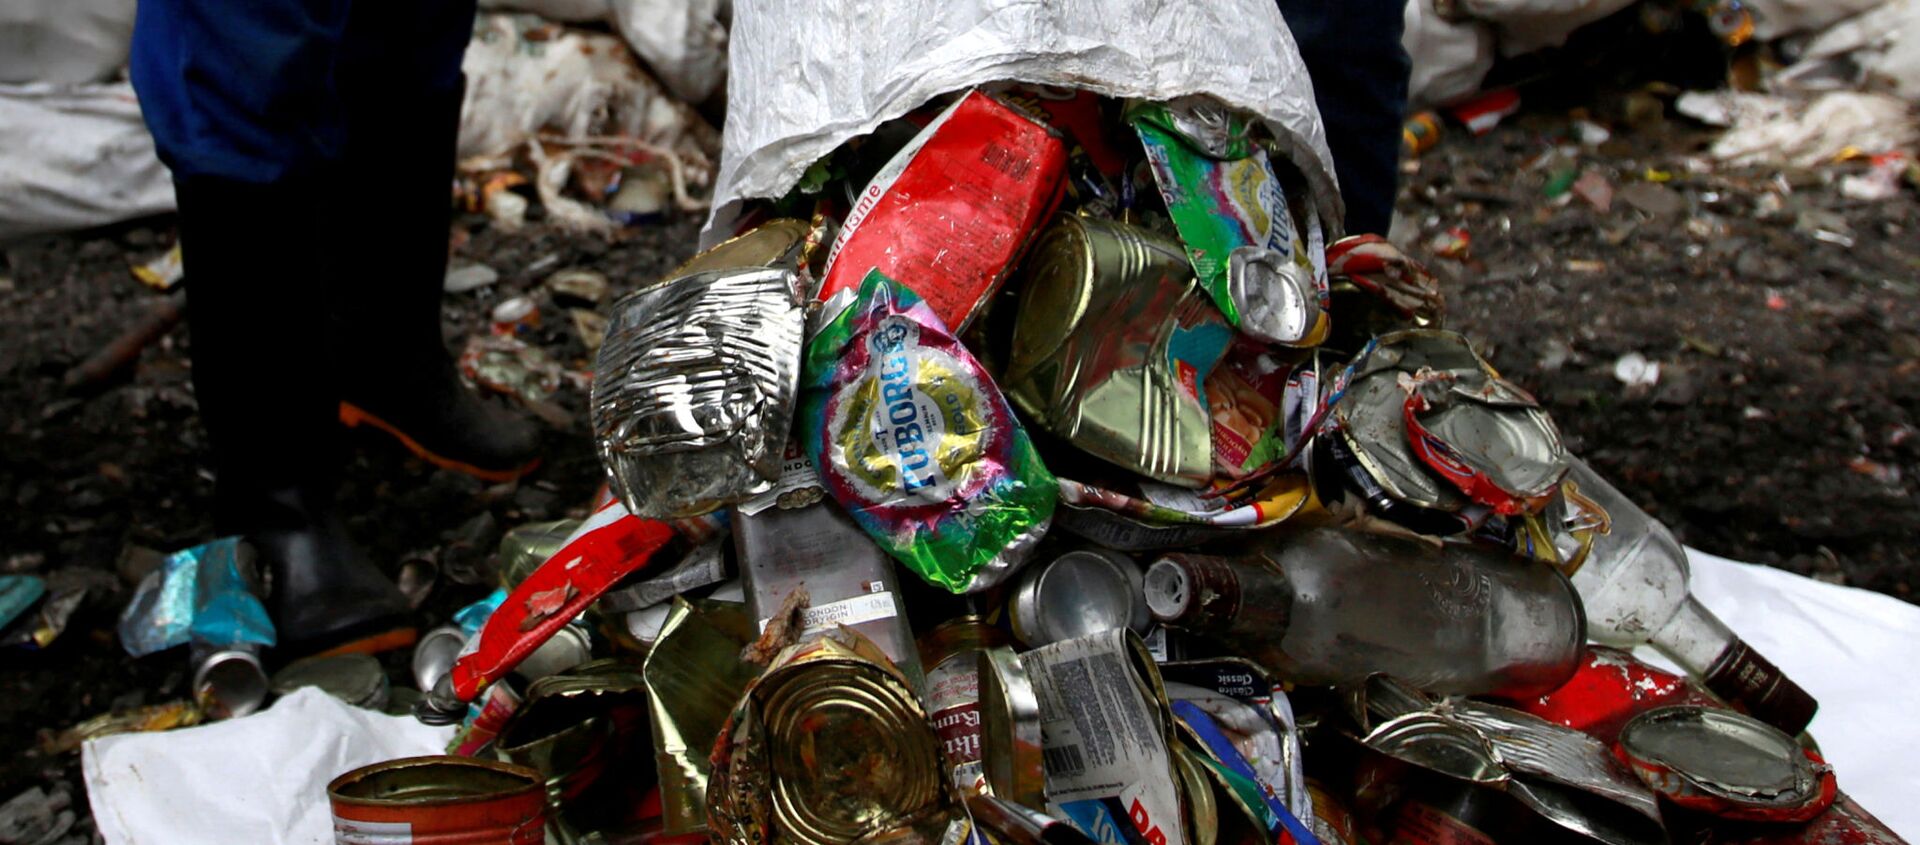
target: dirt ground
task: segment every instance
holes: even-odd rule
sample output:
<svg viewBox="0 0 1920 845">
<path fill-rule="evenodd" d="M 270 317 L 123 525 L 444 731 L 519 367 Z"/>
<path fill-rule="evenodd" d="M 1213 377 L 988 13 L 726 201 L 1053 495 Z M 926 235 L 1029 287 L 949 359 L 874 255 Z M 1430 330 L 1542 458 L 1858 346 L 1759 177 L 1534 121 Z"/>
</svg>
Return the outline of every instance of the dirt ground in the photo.
<svg viewBox="0 0 1920 845">
<path fill-rule="evenodd" d="M 1539 394 L 1575 449 L 1695 547 L 1915 600 L 1920 575 L 1912 540 L 1920 531 L 1913 490 L 1920 462 L 1920 205 L 1910 191 L 1884 203 L 1844 200 L 1833 183 L 1845 168 L 1803 171 L 1701 169 L 1687 164 L 1708 137 L 1679 125 L 1622 130 L 1602 145 L 1579 145 L 1563 111 L 1516 118 L 1482 139 L 1455 132 L 1408 172 L 1397 234 L 1447 275 L 1451 326 L 1467 332 L 1501 371 Z M 50 733 L 102 712 L 181 698 L 187 683 L 179 654 L 127 660 L 113 633 L 141 549 L 170 551 L 210 539 L 210 482 L 188 377 L 189 337 L 178 327 L 147 351 L 128 375 L 85 395 L 62 389 L 62 374 L 152 307 L 160 295 L 135 282 L 128 267 L 163 252 L 173 235 L 167 219 L 8 246 L 0 266 L 0 572 L 34 572 L 88 587 L 88 598 L 50 649 L 0 652 L 1 800 L 33 785 L 67 792 L 81 818 L 64 843 L 90 838 L 76 754 L 46 754 L 38 745 Z M 428 554 L 447 571 L 485 559 L 504 527 L 578 512 L 601 477 L 583 430 L 551 431 L 549 461 L 526 483 L 492 488 L 424 465 L 372 436 L 353 436 L 344 498 L 354 529 L 380 561 Z M 509 236 L 472 217 L 460 222 L 456 262 L 483 262 L 501 274 L 494 285 L 447 297 L 446 332 L 451 344 L 485 330 L 489 308 L 506 296 L 533 293 L 547 317 L 533 338 L 572 368 L 588 367 L 586 348 L 539 282 L 556 269 L 585 266 L 607 274 L 617 292 L 651 280 L 693 249 L 697 221 L 672 221 L 613 245 L 534 230 Z M 461 586 L 437 592 L 422 620 L 432 624 L 482 589 Z M 1660 364 L 1657 383 L 1629 385 L 1615 374 L 1629 354 Z M 1439 257 L 1456 227 L 1471 238 L 1464 257 Z M 1580 190 L 1549 196 L 1569 171 L 1592 174 Z M 564 388 L 556 401 L 577 415 L 586 397 Z M 1607 212 L 1588 199 L 1602 180 L 1613 193 Z"/>
</svg>

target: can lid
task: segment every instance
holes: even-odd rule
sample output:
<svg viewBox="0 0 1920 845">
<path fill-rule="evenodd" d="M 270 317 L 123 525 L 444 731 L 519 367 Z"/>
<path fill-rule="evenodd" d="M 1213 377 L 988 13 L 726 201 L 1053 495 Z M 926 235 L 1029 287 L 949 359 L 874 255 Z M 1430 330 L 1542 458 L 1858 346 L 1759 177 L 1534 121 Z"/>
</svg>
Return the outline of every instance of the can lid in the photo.
<svg viewBox="0 0 1920 845">
<path fill-rule="evenodd" d="M 395 759 L 360 767 L 336 777 L 328 786 L 329 795 L 336 805 L 389 806 L 406 806 L 487 802 L 511 795 L 533 795 L 544 803 L 544 785 L 539 773 L 527 767 L 498 761 L 444 755 Z"/>
<path fill-rule="evenodd" d="M 302 687 L 313 686 L 349 704 L 368 709 L 381 709 L 385 707 L 389 686 L 388 679 L 378 660 L 365 653 L 306 658 L 289 664 L 274 675 L 271 688 L 276 695 L 286 695 Z"/>
<path fill-rule="evenodd" d="M 1727 709 L 1679 704 L 1648 711 L 1629 721 L 1622 729 L 1618 742 L 1623 754 L 1650 787 L 1670 796 L 1680 795 L 1690 788 L 1738 806 L 1765 807 L 1795 806 L 1819 800 L 1821 767 L 1809 758 L 1791 736 L 1759 720 Z"/>
<path fill-rule="evenodd" d="M 1016 587 L 1011 605 L 1014 634 L 1029 645 L 1036 646 L 1122 628 L 1143 632 L 1151 621 L 1143 597 L 1142 576 L 1136 564 L 1117 553 L 1083 550 L 1069 552 L 1042 566 L 1029 567 Z"/>
</svg>

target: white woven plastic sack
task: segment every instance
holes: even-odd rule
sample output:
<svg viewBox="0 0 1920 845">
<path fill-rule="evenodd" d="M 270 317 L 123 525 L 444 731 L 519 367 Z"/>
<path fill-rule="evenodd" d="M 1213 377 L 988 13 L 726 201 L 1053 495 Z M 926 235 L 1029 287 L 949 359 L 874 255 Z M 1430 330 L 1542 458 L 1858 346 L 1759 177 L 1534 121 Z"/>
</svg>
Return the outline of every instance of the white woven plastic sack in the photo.
<svg viewBox="0 0 1920 845">
<path fill-rule="evenodd" d="M 700 104 L 721 89 L 727 69 L 727 20 L 730 10 L 727 0 L 480 0 L 481 9 L 531 13 L 556 22 L 607 22 L 615 25 L 627 43 L 673 93 L 689 103 Z"/>
<path fill-rule="evenodd" d="M 157 156 L 129 84 L 61 85 L 0 86 L 0 241 L 30 235 L 86 228 L 175 209 L 171 178 Z"/>
<path fill-rule="evenodd" d="M 1288 157 L 1300 167 L 1313 191 L 1317 210 L 1330 229 L 1338 231 L 1342 208 L 1312 87 L 1296 46 L 1272 0 L 1051 0 L 954 0 L 947 2 L 807 2 L 801 0 L 740 0 L 734 8 L 728 106 L 713 214 L 702 237 L 710 244 L 727 233 L 743 199 L 784 196 L 809 165 L 844 143 L 945 93 L 1002 80 L 1084 88 L 1112 96 L 1162 99 L 1199 93 L 1266 119 Z"/>
<path fill-rule="evenodd" d="M 1483 80 L 1495 61 L 1494 34 L 1492 26 L 1480 21 L 1449 22 L 1433 12 L 1431 0 L 1410 0 L 1405 7 L 1403 44 L 1412 61 L 1408 103 L 1414 109 L 1444 106 L 1477 93 Z"/>
<path fill-rule="evenodd" d="M 107 81 L 116 75 L 127 61 L 135 11 L 135 0 L 6 0 L 0 3 L 0 83 L 16 84 L 33 83 L 81 84 Z"/>
<path fill-rule="evenodd" d="M 1460 7 L 1465 15 L 1494 25 L 1498 32 L 1499 49 L 1502 55 L 1512 57 L 1563 45 L 1573 32 L 1623 9 L 1632 4 L 1633 0 L 1461 0 Z"/>
<path fill-rule="evenodd" d="M 1752 13 L 1755 24 L 1755 37 L 1761 40 L 1768 40 L 1795 33 L 1822 29 L 1838 21 L 1864 12 L 1882 4 L 1883 0 L 1743 0 Z"/>
</svg>

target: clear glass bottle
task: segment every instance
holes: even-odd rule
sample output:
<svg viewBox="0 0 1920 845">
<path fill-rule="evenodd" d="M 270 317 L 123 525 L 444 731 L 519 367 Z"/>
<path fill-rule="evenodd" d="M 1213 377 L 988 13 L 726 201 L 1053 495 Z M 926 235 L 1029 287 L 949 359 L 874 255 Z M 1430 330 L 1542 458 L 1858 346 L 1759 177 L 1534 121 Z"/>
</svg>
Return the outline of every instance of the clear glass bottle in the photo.
<svg viewBox="0 0 1920 845">
<path fill-rule="evenodd" d="M 1689 593 L 1690 569 L 1686 552 L 1665 526 L 1646 513 L 1576 457 L 1566 477 L 1566 501 L 1577 502 L 1551 527 L 1564 551 L 1580 544 L 1578 533 L 1591 532 L 1591 548 L 1568 574 L 1585 604 L 1588 636 L 1597 642 L 1622 648 L 1651 645 L 1705 684 L 1715 694 L 1788 733 L 1797 735 L 1811 720 L 1818 706 L 1815 700 L 1745 642 Z M 1582 497 L 1605 513 L 1583 515 Z"/>
<path fill-rule="evenodd" d="M 1584 625 L 1578 598 L 1566 578 L 1553 568 L 1525 562 L 1498 551 L 1454 543 L 1437 547 L 1414 540 L 1321 527 L 1268 540 L 1249 555 L 1231 558 L 1169 553 L 1154 563 L 1145 575 L 1147 603 L 1157 621 L 1218 639 L 1292 682 L 1311 685 L 1353 684 L 1382 671 L 1430 692 L 1525 698 L 1554 690 L 1573 674 L 1584 651 Z"/>
</svg>

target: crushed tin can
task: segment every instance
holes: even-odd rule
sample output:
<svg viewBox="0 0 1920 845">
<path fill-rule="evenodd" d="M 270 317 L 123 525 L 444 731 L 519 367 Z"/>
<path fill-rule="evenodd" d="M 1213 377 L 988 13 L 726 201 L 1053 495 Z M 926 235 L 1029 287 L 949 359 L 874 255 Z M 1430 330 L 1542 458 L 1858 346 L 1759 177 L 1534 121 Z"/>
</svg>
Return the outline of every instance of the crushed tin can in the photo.
<svg viewBox="0 0 1920 845">
<path fill-rule="evenodd" d="M 1181 486 L 1200 487 L 1213 477 L 1212 426 L 1204 384 L 1234 338 L 1233 330 L 1194 284 L 1193 274 L 1177 243 L 1139 226 L 1067 215 L 1046 232 L 1023 267 L 1010 354 L 1002 378 L 1010 398 L 1023 411 L 1082 450 L 1125 469 Z"/>
<path fill-rule="evenodd" d="M 470 635 L 460 627 L 446 624 L 420 635 L 409 663 L 417 688 L 423 691 L 432 690 L 442 678 L 447 677 Z"/>
<path fill-rule="evenodd" d="M 634 514 L 656 518 L 693 517 L 765 491 L 779 474 L 781 454 L 791 425 L 805 321 L 802 305 L 810 283 L 805 272 L 787 267 L 702 271 L 635 292 L 613 305 L 607 338 L 597 357 L 591 405 L 596 444 L 615 490 Z"/>
<path fill-rule="evenodd" d="M 709 759 L 729 712 L 750 683 L 760 674 L 761 668 L 740 659 L 740 651 L 756 637 L 753 620 L 742 604 L 706 601 L 695 604 L 677 597 L 642 670 L 651 710 L 652 745 L 659 782 L 664 835 L 698 834 L 707 830 L 707 799 L 711 764 Z"/>
<path fill-rule="evenodd" d="M 924 300 L 943 325 L 960 335 L 1009 275 L 1029 241 L 1060 200 L 1067 163 L 1066 145 L 1054 131 L 988 94 L 971 90 L 933 120 L 877 173 L 853 203 L 828 254 L 821 292 L 823 316 L 829 319 L 854 303 L 868 273 L 875 271 L 908 284 Z"/>
<path fill-rule="evenodd" d="M 269 692 L 269 681 L 261 662 L 259 646 L 247 642 L 217 648 L 195 642 L 191 650 L 192 676 L 191 682 L 194 698 L 206 715 L 213 719 L 238 718 L 254 713 L 264 704 Z"/>
<path fill-rule="evenodd" d="M 1293 814 L 1307 820 L 1312 816 L 1311 798 L 1307 784 L 1302 743 L 1293 708 L 1283 685 L 1257 664 L 1244 658 L 1225 657 L 1159 662 L 1167 695 L 1178 717 L 1183 702 L 1208 714 L 1220 726 L 1221 737 L 1233 745 L 1258 783 Z"/>
<path fill-rule="evenodd" d="M 748 607 L 763 632 L 796 593 L 805 593 L 798 635 L 805 636 L 846 626 L 874 641 L 917 690 L 923 687 L 924 675 L 892 560 L 824 491 L 819 473 L 804 451 L 789 443 L 780 478 L 772 489 L 736 506 L 733 519 L 735 547 L 747 593 Z"/>
<path fill-rule="evenodd" d="M 1058 486 L 993 380 L 912 289 L 875 271 L 869 273 L 852 305 L 828 322 L 808 343 L 800 415 L 801 442 L 828 492 L 879 545 L 928 582 L 955 593 L 984 590 L 1003 580 L 1029 556 L 1050 524 Z"/>
<path fill-rule="evenodd" d="M 1233 326 L 1262 341 L 1297 347 L 1312 347 L 1322 342 L 1330 329 L 1329 294 L 1323 260 L 1310 257 L 1308 229 L 1320 225 L 1311 214 L 1305 223 L 1296 223 L 1284 187 L 1263 147 L 1247 143 L 1244 156 L 1217 159 L 1191 141 L 1191 136 L 1168 127 L 1179 122 L 1178 107 L 1132 115 L 1132 123 L 1141 140 L 1157 186 L 1185 246 L 1199 284 Z M 1188 110 L 1187 118 L 1202 112 Z"/>
<path fill-rule="evenodd" d="M 724 539 L 716 538 L 691 547 L 679 561 L 656 576 L 609 591 L 595 605 L 596 611 L 605 614 L 622 614 L 666 603 L 675 596 L 726 581 L 730 577 Z"/>
<path fill-rule="evenodd" d="M 1196 828 L 1186 814 L 1199 799 L 1181 774 L 1171 746 L 1172 722 L 1157 669 L 1138 636 L 1124 628 L 1042 646 L 1020 655 L 1040 704 L 1048 811 L 1068 819 L 1084 833 L 1103 841 L 1114 841 L 1118 831 L 1130 830 L 1147 841 L 1181 845 L 1194 840 Z M 1094 700 L 1102 703 L 1098 708 L 1085 706 Z"/>
<path fill-rule="evenodd" d="M 1351 458 L 1386 498 L 1422 509 L 1458 513 L 1472 504 L 1506 515 L 1539 512 L 1552 497 L 1571 460 L 1551 419 L 1532 396 L 1504 379 L 1457 333 L 1433 330 L 1410 330 L 1377 337 L 1358 355 L 1333 385 L 1324 419 Z"/>
<path fill-rule="evenodd" d="M 638 667 L 617 658 L 598 660 L 576 666 L 569 673 L 546 676 L 528 686 L 525 699 L 496 739 L 496 752 L 505 760 L 537 770 L 545 783 L 551 820 L 562 842 L 578 841 L 583 835 L 620 828 L 627 812 L 640 796 L 622 794 L 641 781 L 650 759 L 631 760 L 632 735 L 646 718 L 645 687 Z"/>
<path fill-rule="evenodd" d="M 1806 822 L 1831 806 L 1838 792 L 1834 772 L 1815 751 L 1804 748 L 1782 731 L 1752 717 L 1717 706 L 1675 705 L 1649 710 L 1625 723 L 1615 747 L 1617 755 L 1651 788 L 1679 806 L 1724 818 L 1762 822 Z"/>
<path fill-rule="evenodd" d="M 1210 417 L 1215 475 L 1236 480 L 1285 457 L 1288 450 L 1283 414 L 1288 383 L 1297 367 L 1270 348 L 1239 335 L 1204 385 Z"/>
<path fill-rule="evenodd" d="M 1089 549 L 1066 552 L 1050 561 L 1029 565 L 1022 573 L 1006 603 L 1013 636 L 1033 647 L 1119 629 L 1129 629 L 1144 636 L 1151 624 L 1140 567 L 1136 562 L 1115 552 Z"/>
<path fill-rule="evenodd" d="M 383 710 L 388 702 L 390 686 L 386 673 L 376 658 L 365 654 L 344 654 L 305 658 L 288 664 L 272 676 L 271 689 L 276 696 L 284 696 L 300 688 L 312 686 L 350 705 L 372 710 Z"/>
<path fill-rule="evenodd" d="M 1339 239 L 1327 248 L 1328 271 L 1332 281 L 1351 284 L 1422 328 L 1438 328 L 1445 315 L 1444 300 L 1437 276 L 1380 234 L 1360 234 Z"/>
<path fill-rule="evenodd" d="M 1352 691 L 1354 716 L 1364 732 L 1353 738 L 1372 750 L 1429 771 L 1505 791 L 1549 822 L 1609 845 L 1652 845 L 1666 841 L 1657 798 L 1598 741 L 1587 735 L 1513 709 L 1461 698 L 1436 698 L 1386 676 L 1377 675 Z"/>
<path fill-rule="evenodd" d="M 936 842 L 958 806 L 940 762 L 940 741 L 908 682 L 873 644 L 852 631 L 805 640 L 783 650 L 748 688 L 727 720 L 714 749 L 707 801 L 713 839 L 738 845 L 772 843 L 843 843 L 931 826 Z"/>
<path fill-rule="evenodd" d="M 996 646 L 978 651 L 977 663 L 984 771 L 989 793 L 1035 811 L 1046 809 L 1045 747 L 1039 698 L 1025 663 L 1009 646 Z"/>
<path fill-rule="evenodd" d="M 942 622 L 920 639 L 921 660 L 928 668 L 925 679 L 926 703 L 934 729 L 940 736 L 954 787 L 963 795 L 979 795 L 990 791 L 983 766 L 983 731 L 979 665 L 980 654 L 986 649 L 1006 643 L 1004 632 L 977 615 L 968 614 Z"/>
<path fill-rule="evenodd" d="M 358 768 L 337 777 L 327 785 L 336 845 L 425 845 L 442 842 L 468 842 L 495 845 L 544 845 L 547 815 L 545 792 L 539 773 L 519 765 L 457 757 L 428 756 L 397 759 Z"/>
</svg>

